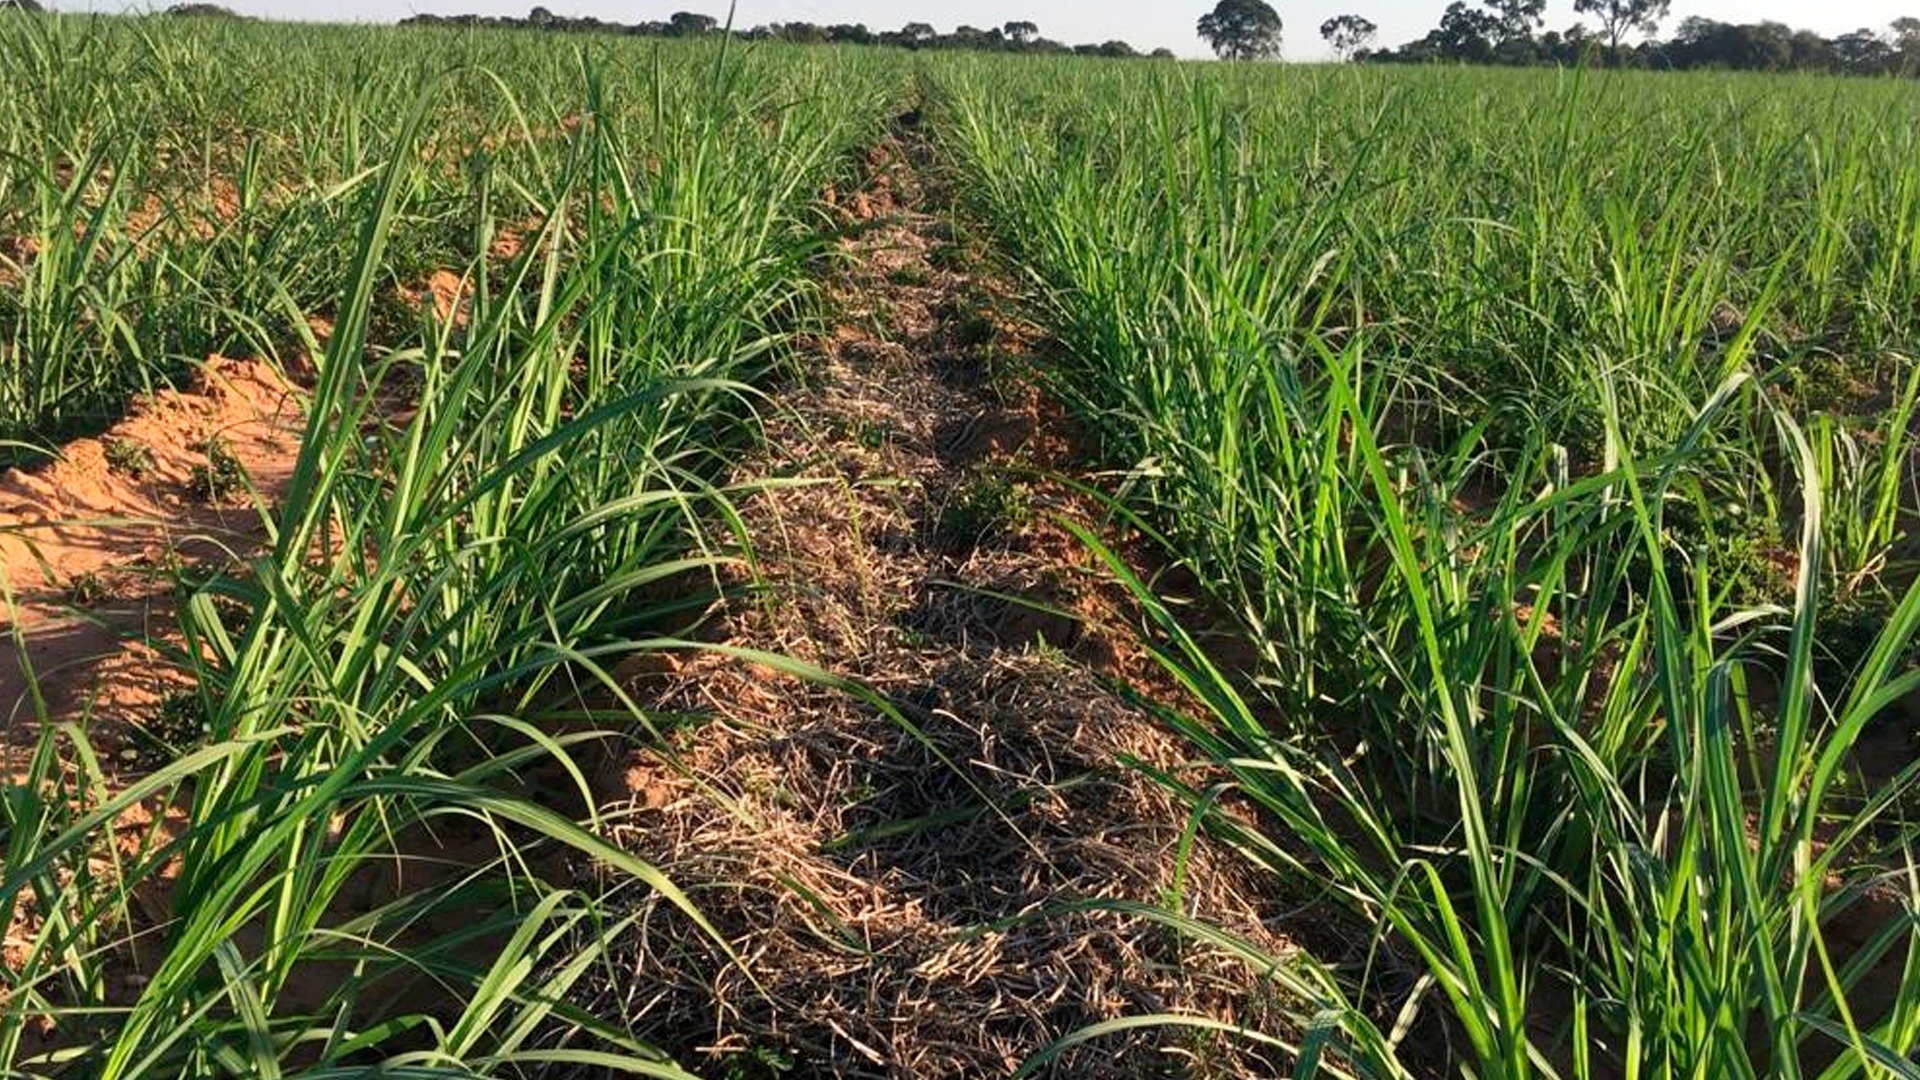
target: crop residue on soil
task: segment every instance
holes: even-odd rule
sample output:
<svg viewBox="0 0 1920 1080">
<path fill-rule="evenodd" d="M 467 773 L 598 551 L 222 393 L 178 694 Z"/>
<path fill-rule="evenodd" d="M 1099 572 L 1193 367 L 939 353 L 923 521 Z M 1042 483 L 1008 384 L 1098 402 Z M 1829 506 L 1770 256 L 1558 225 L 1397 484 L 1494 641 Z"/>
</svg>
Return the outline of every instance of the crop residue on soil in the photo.
<svg viewBox="0 0 1920 1080">
<path fill-rule="evenodd" d="M 1059 420 L 1027 390 L 995 379 L 996 363 L 1029 347 L 998 311 L 998 283 L 957 270 L 951 230 L 927 212 L 911 141 L 887 141 L 871 153 L 867 189 L 837 200 L 855 237 L 829 287 L 841 323 L 803 357 L 802 385 L 780 396 L 761 459 L 743 462 L 739 475 L 799 478 L 750 498 L 743 509 L 769 593 L 730 605 L 708 635 L 718 642 L 796 657 L 874 688 L 898 718 L 840 691 L 709 652 L 635 676 L 656 708 L 697 713 L 704 722 L 628 764 L 631 807 L 614 813 L 623 842 L 686 890 L 746 962 L 735 967 L 670 910 L 658 907 L 620 945 L 615 968 L 650 973 L 637 985 L 601 985 L 588 1008 L 624 1019 L 696 1070 L 721 1071 L 773 1055 L 798 1076 L 933 1078 L 1003 1075 L 1053 1041 L 1101 1019 L 1174 1011 L 1259 1027 L 1267 993 L 1244 967 L 1141 918 L 1058 909 L 1084 899 L 1178 905 L 1283 955 L 1289 944 L 1260 920 L 1261 884 L 1235 857 L 1199 842 L 1175 897 L 1184 807 L 1127 761 L 1179 770 L 1185 749 L 1115 685 L 1140 661 L 1121 603 L 1076 541 L 1048 515 L 1088 512 L 1042 471 L 1068 464 Z M 1150 1029 L 1097 1040 L 1071 1052 L 1058 1068 L 1076 1076 L 1243 1075 L 1270 1067 L 1225 1041 Z"/>
</svg>

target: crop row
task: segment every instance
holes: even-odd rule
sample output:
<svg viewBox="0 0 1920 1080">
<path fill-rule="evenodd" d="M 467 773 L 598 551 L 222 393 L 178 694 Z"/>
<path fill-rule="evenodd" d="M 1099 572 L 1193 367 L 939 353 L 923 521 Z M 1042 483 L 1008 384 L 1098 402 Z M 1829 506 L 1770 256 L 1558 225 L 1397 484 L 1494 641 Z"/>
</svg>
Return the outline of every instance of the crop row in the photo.
<svg viewBox="0 0 1920 1080">
<path fill-rule="evenodd" d="M 1205 584 L 1258 662 L 1223 669 L 1136 579 L 1167 640 L 1163 658 L 1204 706 L 1168 716 L 1223 773 L 1221 789 L 1188 792 L 1197 808 L 1244 803 L 1259 811 L 1209 820 L 1293 893 L 1329 897 L 1368 945 L 1363 964 L 1239 951 L 1293 993 L 1297 1027 L 1268 1032 L 1328 1068 L 1370 1076 L 1839 1076 L 1895 1074 L 1920 1037 L 1911 750 L 1900 735 L 1920 608 L 1904 539 L 1916 508 L 1911 469 L 1920 229 L 1911 86 L 1731 77 L 1425 70 L 1386 76 L 1335 69 L 1163 71 L 951 60 L 939 64 L 936 121 L 958 189 L 1037 284 L 1036 306 L 1061 343 L 1046 379 L 1095 430 L 1127 481 L 1118 504 Z M 1167 915 L 1203 941 L 1218 934 Z"/>
<path fill-rule="evenodd" d="M 888 81 L 808 57 L 731 56 L 723 47 L 571 49 L 491 35 L 26 19 L 0 21 L 0 54 L 19 93 L 1 105 L 0 228 L 18 238 L 0 311 L 8 398 L 0 429 L 42 443 L 114 409 L 130 387 L 168 380 L 206 351 L 305 357 L 304 429 L 287 491 L 264 513 L 266 550 L 182 582 L 179 638 L 161 646 L 194 685 L 194 739 L 153 773 L 110 775 L 90 749 L 86 717 L 43 715 L 37 751 L 13 775 L 0 821 L 0 924 L 10 927 L 0 1014 L 0 1063 L 12 1075 L 331 1077 L 383 1062 L 393 1075 L 503 1075 L 562 1064 L 681 1076 L 613 1021 L 570 1015 L 564 997 L 627 915 L 622 885 L 564 871 L 566 851 L 688 903 L 651 869 L 602 839 L 576 751 L 604 726 L 646 727 L 607 669 L 665 644 L 717 571 L 712 530 L 728 527 L 721 468 L 749 431 L 761 383 L 811 309 L 811 264 L 823 247 L 818 193 L 843 177 L 887 113 Z M 432 270 L 460 281 L 438 305 L 417 292 Z"/>
</svg>

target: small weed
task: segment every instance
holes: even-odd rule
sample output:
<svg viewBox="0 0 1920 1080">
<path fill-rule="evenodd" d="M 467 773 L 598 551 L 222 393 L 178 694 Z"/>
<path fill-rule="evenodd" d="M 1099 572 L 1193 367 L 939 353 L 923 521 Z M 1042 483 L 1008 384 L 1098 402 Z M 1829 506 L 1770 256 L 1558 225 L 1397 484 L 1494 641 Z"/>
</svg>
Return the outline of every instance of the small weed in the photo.
<svg viewBox="0 0 1920 1080">
<path fill-rule="evenodd" d="M 234 498 L 247 491 L 248 481 L 245 469 L 225 439 L 216 436 L 204 444 L 207 461 L 196 465 L 191 470 L 190 482 L 193 492 L 207 503 L 220 503 Z"/>
<path fill-rule="evenodd" d="M 188 572 L 190 564 L 184 553 L 177 548 L 171 546 L 151 558 L 150 564 L 154 571 L 162 578 L 170 580 L 178 580 Z"/>
<path fill-rule="evenodd" d="M 106 597 L 107 593 L 105 582 L 97 572 L 87 571 L 76 574 L 69 578 L 64 592 L 69 603 L 80 606 L 90 606 L 98 603 Z"/>
<path fill-rule="evenodd" d="M 725 1061 L 721 1075 L 726 1080 L 764 1080 L 785 1075 L 796 1069 L 798 1062 L 796 1056 L 790 1051 L 784 1048 L 763 1045 L 757 1045 L 745 1050 L 729 1055 Z"/>
<path fill-rule="evenodd" d="M 1784 385 L 1789 398 L 1804 412 L 1857 413 L 1863 404 L 1874 397 L 1875 379 L 1871 366 L 1818 349 L 1793 366 Z"/>
<path fill-rule="evenodd" d="M 1697 502 L 1687 500 L 1669 505 L 1664 522 L 1667 540 L 1676 552 L 1705 561 L 1709 580 L 1725 590 L 1728 601 L 1739 606 L 1781 602 L 1791 596 L 1794 587 L 1792 575 L 1782 556 L 1788 549 L 1771 521 L 1730 506 L 1714 518 L 1709 518 Z M 1674 560 L 1668 567 L 1670 586 L 1678 592 L 1688 587 L 1686 561 Z"/>
<path fill-rule="evenodd" d="M 1892 617 L 1900 598 L 1878 584 L 1854 590 L 1828 589 L 1820 597 L 1818 624 L 1822 630 L 1813 661 L 1823 686 L 1840 686 L 1849 684 L 1852 674 L 1871 651 L 1881 631 Z M 1911 666 L 1914 657 L 1909 655 L 1902 658 L 1902 666 Z"/>
<path fill-rule="evenodd" d="M 993 537 L 1015 534 L 1032 522 L 1034 515 L 1030 492 L 1027 487 L 999 470 L 988 468 L 974 469 L 956 488 L 940 514 L 938 528 L 941 535 L 954 542 L 978 543 Z"/>
<path fill-rule="evenodd" d="M 157 466 L 156 458 L 151 447 L 133 440 L 116 438 L 108 440 L 105 445 L 105 457 L 110 470 L 136 480 L 145 479 L 153 474 Z"/>
<path fill-rule="evenodd" d="M 887 421 L 861 417 L 844 422 L 843 432 L 864 449 L 873 452 L 881 451 L 893 441 L 894 429 Z"/>
<path fill-rule="evenodd" d="M 927 256 L 928 262 L 932 268 L 963 272 L 971 268 L 976 261 L 967 247 L 957 243 L 935 245 L 929 250 Z"/>
<path fill-rule="evenodd" d="M 939 314 L 951 341 L 957 348 L 969 350 L 990 346 L 998 336 L 998 327 L 992 316 L 994 302 L 991 296 L 976 290 L 971 290 L 944 303 Z"/>
<path fill-rule="evenodd" d="M 793 790 L 783 784 L 762 780 L 749 781 L 747 787 L 751 793 L 767 800 L 777 807 L 792 809 L 800 805 L 800 798 Z"/>
<path fill-rule="evenodd" d="M 888 342 L 896 340 L 895 329 L 897 325 L 897 313 L 892 304 L 882 299 L 874 302 L 868 314 L 868 320 L 873 336 L 877 341 Z"/>
<path fill-rule="evenodd" d="M 198 692 L 193 690 L 175 690 L 163 698 L 153 719 L 144 729 L 157 743 L 171 750 L 182 750 L 198 745 L 211 734 L 205 706 Z"/>
<path fill-rule="evenodd" d="M 997 350 L 990 353 L 985 360 L 986 383 L 985 388 L 995 402 L 1006 405 L 1022 401 L 1027 395 L 1027 389 L 1031 382 L 1038 381 L 1031 364 L 1023 358 Z"/>
<path fill-rule="evenodd" d="M 992 319 L 983 313 L 973 312 L 963 316 L 951 324 L 952 339 L 959 348 L 972 349 L 986 346 L 994 341 L 998 331 Z"/>
<path fill-rule="evenodd" d="M 888 274 L 888 281 L 897 286 L 920 288 L 928 286 L 931 281 L 931 272 L 925 264 L 913 263 L 896 268 Z"/>
<path fill-rule="evenodd" d="M 1042 664 L 1064 671 L 1074 670 L 1077 666 L 1072 657 L 1065 649 L 1048 638 L 1044 630 L 1038 630 L 1028 647 L 1029 655 Z"/>
</svg>

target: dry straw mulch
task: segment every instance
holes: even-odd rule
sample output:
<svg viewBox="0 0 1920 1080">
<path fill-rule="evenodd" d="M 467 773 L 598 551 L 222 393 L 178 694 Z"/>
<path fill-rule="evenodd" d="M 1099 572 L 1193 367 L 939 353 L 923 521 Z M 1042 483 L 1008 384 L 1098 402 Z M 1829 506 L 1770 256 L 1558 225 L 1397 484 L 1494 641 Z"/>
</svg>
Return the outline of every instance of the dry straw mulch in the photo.
<svg viewBox="0 0 1920 1080">
<path fill-rule="evenodd" d="M 1154 690 L 1121 597 L 1051 514 L 1091 515 L 1070 489 L 1036 474 L 1071 465 L 1066 425 L 1029 389 L 1004 385 L 984 356 L 1028 349 L 1024 333 L 996 304 L 1002 284 L 958 268 L 950 229 L 932 214 L 910 137 L 875 147 L 865 189 L 838 201 L 852 236 L 828 285 L 840 325 L 822 336 L 769 423 L 765 450 L 739 476 L 793 479 L 747 499 L 742 507 L 766 589 L 719 612 L 710 640 L 798 658 L 875 689 L 896 716 L 848 694 L 749 661 L 709 652 L 634 677 L 656 709 L 694 714 L 700 721 L 626 766 L 632 805 L 617 815 L 620 840 L 683 887 L 746 961 L 736 966 L 670 906 L 652 900 L 640 929 L 622 940 L 610 969 L 634 974 L 629 984 L 597 983 L 585 1006 L 621 1017 L 703 1075 L 937 1078 L 1004 1075 L 1060 1038 L 1101 1020 L 1156 1013 L 1193 1014 L 1271 1029 L 1270 996 L 1257 974 L 1146 919 L 1070 907 L 1090 898 L 1164 904 L 1236 930 L 1278 956 L 1289 949 L 1280 931 L 1262 923 L 1263 883 L 1234 856 L 1199 839 L 1179 877 L 1186 808 L 1130 762 L 1178 771 L 1189 751 L 1140 709 L 1127 684 Z M 1093 1040 L 1057 1059 L 1048 1074 L 1073 1077 L 1236 1076 L 1272 1071 L 1243 1045 L 1178 1029 L 1145 1029 Z"/>
</svg>

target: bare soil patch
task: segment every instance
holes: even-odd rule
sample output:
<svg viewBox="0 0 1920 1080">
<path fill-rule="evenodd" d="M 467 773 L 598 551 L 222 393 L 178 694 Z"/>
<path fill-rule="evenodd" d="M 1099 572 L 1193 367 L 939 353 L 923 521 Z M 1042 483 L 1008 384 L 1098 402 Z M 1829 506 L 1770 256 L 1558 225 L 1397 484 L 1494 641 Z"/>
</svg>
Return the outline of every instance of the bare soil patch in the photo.
<svg viewBox="0 0 1920 1080">
<path fill-rule="evenodd" d="M 8 775 L 36 742 L 44 721 L 85 719 L 94 751 L 119 767 L 138 767 L 143 745 L 133 730 L 152 721 L 165 699 L 188 684 L 154 646 L 175 636 L 173 577 L 184 566 L 231 563 L 257 552 L 266 535 L 259 505 L 271 505 L 285 487 L 298 454 L 302 410 L 298 393 L 278 370 L 266 362 L 209 357 L 185 390 L 163 390 L 135 402 L 128 415 L 101 437 L 73 440 L 50 464 L 0 473 L 0 569 L 7 593 L 0 620 L 9 655 L 0 664 L 0 716 L 4 716 Z"/>
</svg>

